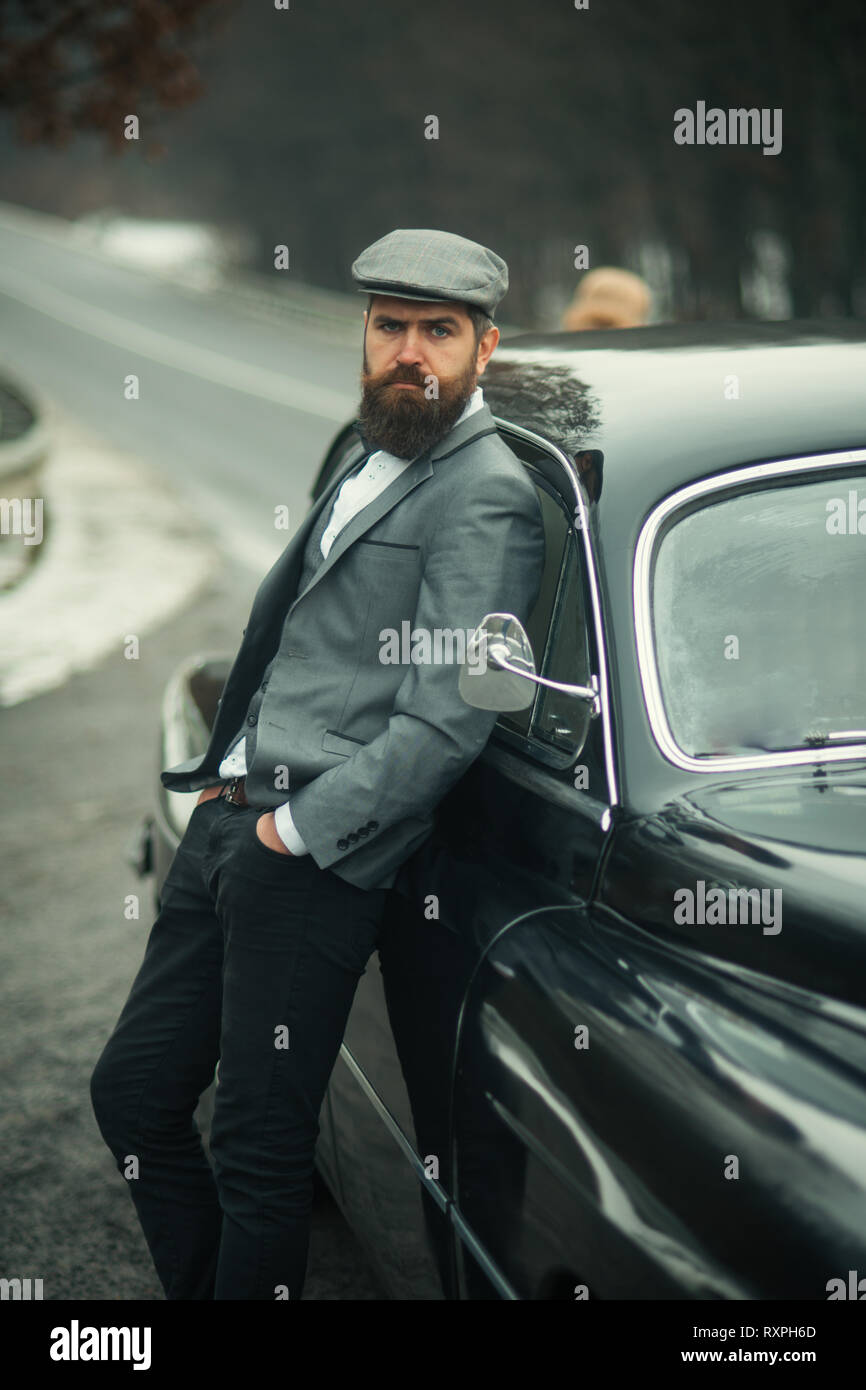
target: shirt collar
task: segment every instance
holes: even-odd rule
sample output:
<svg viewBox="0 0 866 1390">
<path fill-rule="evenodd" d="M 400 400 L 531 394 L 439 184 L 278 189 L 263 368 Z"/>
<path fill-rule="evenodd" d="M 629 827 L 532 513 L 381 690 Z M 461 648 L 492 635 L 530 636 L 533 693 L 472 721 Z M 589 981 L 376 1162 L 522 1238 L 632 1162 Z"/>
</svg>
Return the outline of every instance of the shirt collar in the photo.
<svg viewBox="0 0 866 1390">
<path fill-rule="evenodd" d="M 453 427 L 454 428 L 464 420 L 483 407 L 484 403 L 483 393 L 480 386 L 476 386 L 463 411 Z"/>
</svg>

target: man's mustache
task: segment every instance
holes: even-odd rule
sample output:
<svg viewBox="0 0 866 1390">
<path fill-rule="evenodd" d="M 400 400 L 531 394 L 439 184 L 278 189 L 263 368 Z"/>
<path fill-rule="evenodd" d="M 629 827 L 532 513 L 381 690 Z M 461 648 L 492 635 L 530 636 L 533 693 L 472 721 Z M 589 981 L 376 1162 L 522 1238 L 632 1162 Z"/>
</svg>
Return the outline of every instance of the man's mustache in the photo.
<svg viewBox="0 0 866 1390">
<path fill-rule="evenodd" d="M 408 368 L 393 374 L 385 380 L 373 381 L 368 380 L 375 389 L 380 389 L 392 384 L 401 383 L 423 386 L 426 379 L 419 371 Z"/>
</svg>

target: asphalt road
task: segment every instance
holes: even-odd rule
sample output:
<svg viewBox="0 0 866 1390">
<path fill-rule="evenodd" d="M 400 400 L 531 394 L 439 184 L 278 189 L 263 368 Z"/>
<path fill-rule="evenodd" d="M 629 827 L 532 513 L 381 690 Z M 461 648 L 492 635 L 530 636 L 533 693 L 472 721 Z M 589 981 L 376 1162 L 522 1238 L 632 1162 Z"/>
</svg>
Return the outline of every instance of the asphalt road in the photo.
<svg viewBox="0 0 866 1390">
<path fill-rule="evenodd" d="M 336 341 L 333 333 L 305 324 L 262 319 L 229 292 L 204 293 L 110 263 L 59 241 L 13 231 L 0 214 L 0 364 L 26 378 L 107 442 L 135 453 L 181 488 L 198 516 L 216 528 L 228 550 L 239 552 L 254 567 L 259 550 L 272 558 L 282 547 L 274 537 L 273 508 L 280 503 L 289 506 L 292 531 L 307 509 L 309 488 L 328 442 L 358 406 L 363 297 L 358 295 L 358 345 Z M 139 378 L 139 399 L 126 399 L 125 380 L 132 374 Z"/>
<path fill-rule="evenodd" d="M 0 746 L 4 774 L 0 813 L 3 862 L 0 889 L 0 1276 L 43 1279 L 45 1299 L 153 1300 L 163 1298 L 126 1188 L 95 1126 L 88 1095 L 88 1077 L 119 1012 L 141 959 L 152 918 L 152 880 L 139 880 L 124 858 L 131 835 L 152 804 L 158 770 L 156 737 L 162 687 L 175 665 L 195 648 L 236 651 L 253 594 L 275 548 L 271 507 L 280 500 L 292 507 L 292 530 L 306 508 L 306 494 L 323 450 L 344 416 L 327 419 L 328 391 L 351 398 L 358 371 L 354 353 L 246 317 L 219 295 L 211 300 L 6 231 L 0 230 L 0 361 L 14 368 L 96 433 L 140 457 L 171 480 L 190 506 L 187 522 L 214 536 L 225 557 L 192 604 L 143 640 L 139 661 L 125 660 L 120 650 L 56 688 L 3 710 Z M 333 1203 L 320 1197 L 316 1209 L 305 1299 L 382 1298 L 373 1274 Z M 231 388 L 202 374 L 230 374 L 221 359 L 237 359 L 248 387 L 282 372 L 317 404 L 318 414 Z M 113 317 L 88 321 L 132 342 L 141 328 L 161 336 L 141 339 L 149 357 L 26 304 L 27 296 L 74 318 L 76 301 Z M 156 353 L 171 359 L 171 342 L 189 345 L 203 372 L 186 372 L 153 360 Z M 141 376 L 141 399 L 125 401 L 122 380 L 131 371 Z M 123 903 L 129 894 L 140 894 L 140 919 L 127 920 Z M 236 558 L 238 536 L 249 568 Z"/>
</svg>

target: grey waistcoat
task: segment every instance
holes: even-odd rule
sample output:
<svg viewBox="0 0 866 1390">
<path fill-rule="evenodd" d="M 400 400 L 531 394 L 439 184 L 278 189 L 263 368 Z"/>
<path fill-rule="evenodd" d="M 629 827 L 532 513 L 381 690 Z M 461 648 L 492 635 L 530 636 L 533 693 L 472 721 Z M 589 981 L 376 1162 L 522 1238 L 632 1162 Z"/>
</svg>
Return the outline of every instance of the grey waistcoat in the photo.
<svg viewBox="0 0 866 1390">
<path fill-rule="evenodd" d="M 255 749 L 259 712 L 274 665 L 284 655 L 285 633 L 284 628 L 277 651 L 263 671 L 261 683 L 251 697 L 243 723 L 225 750 L 224 757 L 239 743 L 242 738 L 246 738 L 245 759 L 247 768 L 251 767 Z M 304 550 L 303 564 L 295 597 L 303 593 L 325 558 L 321 550 L 322 538 L 330 522 L 332 506 L 325 506 L 315 526 L 311 532 Z M 348 476 L 355 477 L 369 459 L 368 453 Z"/>
</svg>

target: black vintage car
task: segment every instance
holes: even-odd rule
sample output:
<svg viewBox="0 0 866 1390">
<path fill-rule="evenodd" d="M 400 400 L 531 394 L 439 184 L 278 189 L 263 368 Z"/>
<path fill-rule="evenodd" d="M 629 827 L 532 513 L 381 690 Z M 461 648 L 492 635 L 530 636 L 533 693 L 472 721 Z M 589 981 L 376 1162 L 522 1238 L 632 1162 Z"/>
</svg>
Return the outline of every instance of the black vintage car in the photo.
<svg viewBox="0 0 866 1390">
<path fill-rule="evenodd" d="M 468 700 L 504 710 L 485 752 L 440 807 L 434 835 L 406 865 L 391 896 L 380 947 L 362 979 L 322 1113 L 317 1167 L 395 1298 L 826 1299 L 866 1274 L 866 328 L 858 324 L 805 323 L 661 327 L 605 333 L 526 335 L 501 344 L 481 382 L 504 438 L 535 482 L 547 529 L 547 568 L 526 635 L 505 614 L 490 617 L 487 674 L 463 673 Z M 202 752 L 233 653 L 178 670 L 165 699 L 160 767 Z M 195 799 L 159 790 L 152 847 L 158 890 Z M 355 438 L 348 425 L 333 442 L 316 483 L 317 496 Z"/>
</svg>

